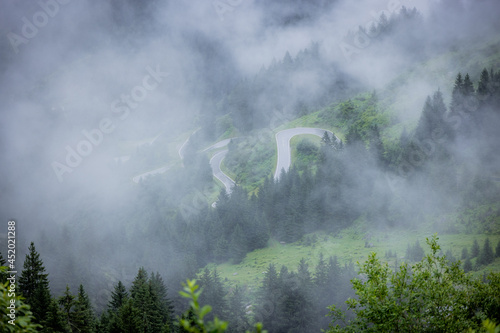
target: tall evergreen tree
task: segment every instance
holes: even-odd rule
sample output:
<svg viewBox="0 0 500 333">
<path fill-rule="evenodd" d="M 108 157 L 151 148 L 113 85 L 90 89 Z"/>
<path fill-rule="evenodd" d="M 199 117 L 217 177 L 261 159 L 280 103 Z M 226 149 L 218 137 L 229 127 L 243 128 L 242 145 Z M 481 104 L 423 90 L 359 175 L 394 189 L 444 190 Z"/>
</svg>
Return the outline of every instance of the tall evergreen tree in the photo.
<svg viewBox="0 0 500 333">
<path fill-rule="evenodd" d="M 145 333 L 152 333 L 161 332 L 162 326 L 161 306 L 160 301 L 151 284 L 148 280 L 148 275 L 145 269 L 142 266 L 139 270 L 137 275 L 132 284 L 130 291 L 132 302 L 131 306 L 137 310 L 131 309 L 131 312 L 137 312 L 137 317 L 134 322 L 139 324 L 140 328 L 138 332 Z"/>
<path fill-rule="evenodd" d="M 143 328 L 141 324 L 141 314 L 137 308 L 133 306 L 133 301 L 130 297 L 123 305 L 119 310 L 118 314 L 117 321 L 114 326 L 114 330 L 110 329 L 110 333 L 132 333 L 143 332 Z"/>
<path fill-rule="evenodd" d="M 173 327 L 174 306 L 172 302 L 168 296 L 168 290 L 159 272 L 156 272 L 156 274 L 151 273 L 150 279 L 150 283 L 152 287 L 153 292 L 157 295 L 159 302 L 161 306 L 161 313 L 163 322 L 172 327 Z"/>
<path fill-rule="evenodd" d="M 204 289 L 200 299 L 204 304 L 210 304 L 213 311 L 209 314 L 207 318 L 212 319 L 215 317 L 222 318 L 227 318 L 227 313 L 226 290 L 222 281 L 216 269 L 211 271 L 206 267 L 200 279 L 200 286 Z"/>
<path fill-rule="evenodd" d="M 477 260 L 477 263 L 483 265 L 487 265 L 493 262 L 495 256 L 491 247 L 489 239 L 487 237 L 484 243 L 483 248 L 480 252 L 479 256 Z"/>
<path fill-rule="evenodd" d="M 64 318 L 65 318 L 57 301 L 53 297 L 48 308 L 45 321 L 42 324 L 43 328 L 42 328 L 41 332 L 46 333 L 64 333 L 69 331 L 69 327 L 67 323 Z"/>
<path fill-rule="evenodd" d="M 128 293 L 125 287 L 121 281 L 120 282 L 119 280 L 117 285 L 115 285 L 114 290 L 111 295 L 111 299 L 108 305 L 108 307 L 111 311 L 116 312 L 117 312 L 122 305 L 127 301 L 128 297 Z"/>
<path fill-rule="evenodd" d="M 233 333 L 244 333 L 249 326 L 246 315 L 245 311 L 245 307 L 243 299 L 243 293 L 240 286 L 236 286 L 229 297 L 228 305 L 229 304 L 228 318 L 232 318 L 231 319 L 228 329 L 228 332 Z"/>
<path fill-rule="evenodd" d="M 130 288 L 130 294 L 131 298 L 135 299 L 139 297 L 141 293 L 143 293 L 148 281 L 148 274 L 144 267 L 140 267 L 137 274 L 132 283 L 132 285 Z"/>
<path fill-rule="evenodd" d="M 237 224 L 231 236 L 230 246 L 229 247 L 232 258 L 236 264 L 240 263 L 246 255 L 247 251 L 247 244 L 246 239 L 240 224 Z"/>
<path fill-rule="evenodd" d="M 480 252 L 480 248 L 478 243 L 476 239 L 474 239 L 473 244 L 471 249 L 471 253 L 470 258 L 474 258 L 478 256 Z"/>
<path fill-rule="evenodd" d="M 94 313 L 89 297 L 84 289 L 83 285 L 80 284 L 77 295 L 74 308 L 74 315 L 75 331 L 85 333 L 90 333 L 95 332 L 96 321 Z"/>
<path fill-rule="evenodd" d="M 26 256 L 20 278 L 19 279 L 19 289 L 26 301 L 26 303 L 30 305 L 36 322 L 41 324 L 46 318 L 46 312 L 50 305 L 51 299 L 48 276 L 45 272 L 45 268 L 39 254 L 36 250 L 34 243 L 32 241 L 29 248 L 29 252 Z"/>
<path fill-rule="evenodd" d="M 469 257 L 467 247 L 464 247 L 462 250 L 462 252 L 461 259 L 464 260 L 468 258 Z"/>
<path fill-rule="evenodd" d="M 464 95 L 463 94 L 464 87 L 462 86 L 464 85 L 461 73 L 458 73 L 457 78 L 456 76 L 455 84 L 453 88 L 451 101 L 450 105 L 450 109 L 452 113 L 459 112 L 461 109 Z"/>
<path fill-rule="evenodd" d="M 58 302 L 60 306 L 62 309 L 62 314 L 66 325 L 71 333 L 75 327 L 73 308 L 75 304 L 75 296 L 73 295 L 72 294 L 68 285 L 66 285 L 66 289 L 63 295 L 58 298 Z"/>
<path fill-rule="evenodd" d="M 488 71 L 487 71 L 485 67 L 481 73 L 480 80 L 479 80 L 477 92 L 478 96 L 488 96 L 490 93 L 489 84 L 490 86 L 490 79 Z"/>
<path fill-rule="evenodd" d="M 281 286 L 275 266 L 273 264 L 269 264 L 265 275 L 262 281 L 262 284 L 258 292 L 258 304 L 255 311 L 257 320 L 263 323 L 269 332 L 277 332 L 280 324 L 280 319 L 278 315 L 278 307 L 281 294 Z"/>
<path fill-rule="evenodd" d="M 474 93 L 475 92 L 473 84 L 468 73 L 467 73 L 464 78 L 462 90 L 463 95 L 466 96 L 472 96 Z"/>
<path fill-rule="evenodd" d="M 325 288 L 328 284 L 328 268 L 327 264 L 324 259 L 323 254 L 324 253 L 320 253 L 319 255 L 319 259 L 318 263 L 316 267 L 315 274 L 314 282 L 319 291 Z"/>
</svg>

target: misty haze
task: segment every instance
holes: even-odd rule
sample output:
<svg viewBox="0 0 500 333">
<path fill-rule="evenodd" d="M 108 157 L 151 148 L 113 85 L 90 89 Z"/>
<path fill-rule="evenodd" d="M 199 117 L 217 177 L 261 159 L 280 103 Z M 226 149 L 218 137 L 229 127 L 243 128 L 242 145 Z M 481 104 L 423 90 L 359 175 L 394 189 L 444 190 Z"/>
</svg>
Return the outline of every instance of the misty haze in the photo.
<svg viewBox="0 0 500 333">
<path fill-rule="evenodd" d="M 30 1 L 2 0 L 0 4 L 0 264 L 0 332 L 9 332 L 347 332 L 497 332 L 500 327 L 500 5 L 497 0 L 265 0 L 172 1 L 168 0 L 44 0 Z"/>
</svg>

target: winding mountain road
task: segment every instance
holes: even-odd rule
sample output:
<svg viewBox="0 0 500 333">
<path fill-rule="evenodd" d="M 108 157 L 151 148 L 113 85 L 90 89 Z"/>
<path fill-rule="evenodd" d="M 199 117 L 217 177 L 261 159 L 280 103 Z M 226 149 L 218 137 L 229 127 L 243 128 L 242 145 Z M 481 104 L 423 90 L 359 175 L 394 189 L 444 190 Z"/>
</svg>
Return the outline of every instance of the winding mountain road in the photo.
<svg viewBox="0 0 500 333">
<path fill-rule="evenodd" d="M 217 153 L 211 158 L 210 163 L 214 177 L 215 177 L 224 184 L 227 194 L 231 194 L 232 188 L 235 184 L 235 182 L 221 170 L 221 165 L 222 161 L 225 157 L 228 152 L 228 150 L 224 150 Z"/>
<path fill-rule="evenodd" d="M 334 136 L 333 132 L 324 129 L 314 128 L 305 128 L 299 127 L 280 131 L 275 135 L 277 147 L 277 163 L 274 176 L 274 180 L 278 180 L 280 176 L 282 170 L 288 171 L 290 167 L 291 163 L 291 152 L 290 141 L 292 137 L 299 135 L 308 134 L 323 137 L 325 130 L 330 136 Z M 335 138 L 337 141 L 340 140 L 336 137 Z"/>
<path fill-rule="evenodd" d="M 340 141 L 331 131 L 318 128 L 311 128 L 299 127 L 297 128 L 288 129 L 277 132 L 275 136 L 277 147 L 277 163 L 273 179 L 278 180 L 282 170 L 288 171 L 291 165 L 291 152 L 290 141 L 292 137 L 299 135 L 308 134 L 322 137 L 326 131 L 330 136 L 335 137 L 336 142 Z M 224 184 L 227 194 L 232 193 L 232 188 L 236 182 L 232 179 L 221 170 L 221 164 L 229 150 L 225 149 L 218 152 L 210 159 L 210 164 L 214 177 Z M 137 183 L 142 179 L 148 175 L 156 174 L 165 172 L 168 168 L 164 167 L 140 175 L 133 178 L 133 181 Z M 203 150 L 206 151 L 222 148 L 228 145 L 231 139 L 225 139 Z M 189 137 L 182 145 L 178 151 L 179 156 L 183 159 L 185 154 L 185 147 L 189 141 Z"/>
</svg>

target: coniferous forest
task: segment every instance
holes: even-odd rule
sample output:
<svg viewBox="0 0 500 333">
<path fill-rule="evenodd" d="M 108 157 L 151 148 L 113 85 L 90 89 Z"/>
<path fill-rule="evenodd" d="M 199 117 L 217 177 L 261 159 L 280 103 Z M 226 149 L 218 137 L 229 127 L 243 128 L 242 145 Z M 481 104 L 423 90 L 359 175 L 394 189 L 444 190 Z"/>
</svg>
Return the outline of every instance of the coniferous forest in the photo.
<svg viewBox="0 0 500 333">
<path fill-rule="evenodd" d="M 497 332 L 500 326 L 500 44 L 499 5 L 494 1 L 428 1 L 410 5 L 405 1 L 353 4 L 341 0 L 287 1 L 216 1 L 206 4 L 180 4 L 169 1 L 111 1 L 104 3 L 67 3 L 49 0 L 33 4 L 0 4 L 5 38 L 0 45 L 1 151 L 3 156 L 0 211 L 4 227 L 0 241 L 0 327 L 2 332 L 454 332 Z M 286 142 L 289 152 L 281 150 L 278 133 L 311 128 L 316 134 L 297 133 Z M 284 154 L 290 157 L 290 167 L 276 170 Z"/>
</svg>

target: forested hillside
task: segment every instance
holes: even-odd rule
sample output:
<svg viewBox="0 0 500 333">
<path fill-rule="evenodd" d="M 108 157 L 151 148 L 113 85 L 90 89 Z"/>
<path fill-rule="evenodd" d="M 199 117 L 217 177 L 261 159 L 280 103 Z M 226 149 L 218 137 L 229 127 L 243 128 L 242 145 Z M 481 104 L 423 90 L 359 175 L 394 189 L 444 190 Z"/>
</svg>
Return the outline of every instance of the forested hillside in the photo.
<svg viewBox="0 0 500 333">
<path fill-rule="evenodd" d="M 0 216 L 5 225 L 0 242 L 1 332 L 361 332 L 430 332 L 493 331 L 500 322 L 500 123 L 500 8 L 495 1 L 406 1 L 352 4 L 347 1 L 222 1 L 187 3 L 155 0 L 94 3 L 50 0 L 32 5 L 9 3 L 0 6 L 4 39 L 0 44 L 0 103 L 2 114 L 0 149 L 5 161 L 2 165 Z M 282 145 L 278 135 L 292 129 L 308 129 L 294 134 Z M 278 167 L 285 151 L 291 167 Z"/>
</svg>

